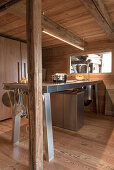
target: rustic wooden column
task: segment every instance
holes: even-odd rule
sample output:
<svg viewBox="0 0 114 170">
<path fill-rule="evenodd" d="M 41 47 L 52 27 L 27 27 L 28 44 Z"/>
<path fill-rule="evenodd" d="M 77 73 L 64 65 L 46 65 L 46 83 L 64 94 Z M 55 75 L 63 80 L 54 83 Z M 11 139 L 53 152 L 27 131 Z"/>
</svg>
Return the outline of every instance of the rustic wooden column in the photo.
<svg viewBox="0 0 114 170">
<path fill-rule="evenodd" d="M 41 0 L 26 0 L 27 6 L 27 39 L 28 59 L 28 78 L 29 98 L 29 116 L 30 114 L 29 121 L 29 148 L 30 160 L 29 169 L 32 170 L 43 170 L 43 123 L 42 104 L 42 57 L 41 38 Z"/>
</svg>

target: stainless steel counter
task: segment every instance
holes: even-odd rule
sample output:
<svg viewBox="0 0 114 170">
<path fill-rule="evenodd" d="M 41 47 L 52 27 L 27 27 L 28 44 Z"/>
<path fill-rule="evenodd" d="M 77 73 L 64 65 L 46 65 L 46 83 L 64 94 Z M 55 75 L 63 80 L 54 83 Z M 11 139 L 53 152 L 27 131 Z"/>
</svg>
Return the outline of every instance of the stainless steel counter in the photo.
<svg viewBox="0 0 114 170">
<path fill-rule="evenodd" d="M 54 83 L 50 82 L 42 83 L 42 92 L 45 93 L 49 93 L 62 91 L 75 88 L 80 88 L 84 86 L 90 85 L 94 85 L 100 83 L 102 83 L 101 79 L 100 81 L 77 81 L 71 80 L 69 81 L 65 82 L 67 83 L 63 83 L 57 84 L 59 83 Z M 28 86 L 27 84 L 15 83 L 4 83 L 4 87 L 2 87 L 6 90 L 12 90 L 19 89 L 28 90 Z"/>
<path fill-rule="evenodd" d="M 56 84 L 52 83 L 43 83 L 43 93 L 47 93 L 56 92 L 62 91 L 75 88 L 80 88 L 84 86 L 90 85 L 94 85 L 100 83 L 102 83 L 101 79 L 100 81 L 79 81 L 69 80 L 71 81 L 67 81 L 66 83 L 59 83 L 61 84 L 55 83 Z"/>
</svg>

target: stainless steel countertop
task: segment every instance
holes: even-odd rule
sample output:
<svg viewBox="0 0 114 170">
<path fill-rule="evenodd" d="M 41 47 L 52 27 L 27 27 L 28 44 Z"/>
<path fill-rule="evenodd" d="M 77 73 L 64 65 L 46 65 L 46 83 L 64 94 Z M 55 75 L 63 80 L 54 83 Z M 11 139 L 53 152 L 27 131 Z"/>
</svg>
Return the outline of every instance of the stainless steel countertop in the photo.
<svg viewBox="0 0 114 170">
<path fill-rule="evenodd" d="M 102 83 L 104 81 L 99 80 L 101 81 L 78 81 L 70 80 L 72 81 L 68 81 L 65 83 L 59 83 L 61 84 L 55 83 L 56 84 L 52 83 L 43 83 L 43 93 L 47 93 L 56 92 L 62 91 L 75 88 L 80 88 L 84 86 L 90 85 L 94 85 L 98 83 Z"/>
<path fill-rule="evenodd" d="M 102 83 L 103 82 L 102 80 L 96 81 L 79 81 L 73 80 L 69 80 L 65 83 L 56 83 L 48 82 L 42 83 L 42 89 L 43 93 L 49 93 L 62 91 L 75 88 L 80 88 L 84 86 L 90 85 L 94 85 L 98 83 Z M 26 91 L 27 89 L 28 91 L 28 84 L 16 83 L 5 83 L 4 82 L 3 87 L 5 90 L 9 90 L 22 89 Z"/>
</svg>

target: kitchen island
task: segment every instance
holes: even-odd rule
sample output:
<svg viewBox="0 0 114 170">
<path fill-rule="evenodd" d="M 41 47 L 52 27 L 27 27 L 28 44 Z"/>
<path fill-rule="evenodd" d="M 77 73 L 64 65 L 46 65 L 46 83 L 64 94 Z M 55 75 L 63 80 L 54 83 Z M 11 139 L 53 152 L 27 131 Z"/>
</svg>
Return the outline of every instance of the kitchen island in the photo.
<svg viewBox="0 0 114 170">
<path fill-rule="evenodd" d="M 98 83 L 102 83 L 102 81 L 78 81 L 70 80 L 65 83 L 59 83 L 61 84 L 55 83 L 42 83 L 42 88 L 43 104 L 44 122 L 44 139 L 46 155 L 46 159 L 47 161 L 51 161 L 54 157 L 54 151 L 53 140 L 52 123 L 51 108 L 50 97 L 50 93 L 54 92 L 58 92 L 71 89 L 75 89 L 85 87 L 83 86 L 93 85 L 95 86 L 96 98 L 96 103 L 97 113 L 99 113 L 99 109 L 98 94 L 98 86 L 97 88 Z M 19 92 L 20 98 L 21 98 L 23 92 L 27 92 L 31 90 L 29 89 L 28 91 L 28 86 L 27 84 L 13 83 L 4 83 L 4 89 L 7 90 L 13 90 L 15 91 L 20 90 L 20 94 Z M 20 121 L 21 117 L 19 116 L 17 116 L 12 113 L 13 117 L 13 134 L 12 132 L 13 139 L 13 143 L 17 143 L 19 142 L 20 130 Z M 18 104 L 15 106 L 18 107 Z"/>
<path fill-rule="evenodd" d="M 102 80 L 96 81 L 79 81 L 73 80 L 69 80 L 65 83 L 56 83 L 48 82 L 42 83 L 42 93 L 47 93 L 58 92 L 70 89 L 76 88 L 80 88 L 84 86 L 91 85 L 98 85 L 96 84 L 104 82 Z M 27 91 L 28 91 L 28 86 L 27 84 L 17 83 L 4 83 L 4 87 L 2 87 L 6 90 L 10 90 L 21 89 Z"/>
</svg>

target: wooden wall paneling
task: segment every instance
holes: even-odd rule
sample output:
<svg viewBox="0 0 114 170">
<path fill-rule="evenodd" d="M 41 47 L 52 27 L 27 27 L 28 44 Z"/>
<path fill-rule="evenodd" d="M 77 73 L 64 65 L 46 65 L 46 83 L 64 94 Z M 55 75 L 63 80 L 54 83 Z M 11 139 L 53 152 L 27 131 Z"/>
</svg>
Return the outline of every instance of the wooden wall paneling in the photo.
<svg viewBox="0 0 114 170">
<path fill-rule="evenodd" d="M 19 42 L 17 41 L 12 40 L 1 37 L 0 38 L 0 69 L 0 120 L 6 119 L 10 117 L 11 117 L 11 108 L 6 107 L 3 103 L 2 100 L 3 94 L 7 91 L 3 90 L 2 82 L 17 82 L 18 80 L 18 61 L 20 65 L 20 75 L 21 73 L 21 61 L 20 57 Z"/>
<path fill-rule="evenodd" d="M 105 115 L 110 115 L 114 116 L 114 89 L 107 89 L 106 91 L 105 104 L 106 102 L 105 109 Z"/>
<path fill-rule="evenodd" d="M 20 75 L 21 73 L 21 62 L 20 53 L 19 42 L 8 39 L 5 39 L 5 49 L 3 49 L 4 53 L 5 60 L 6 62 L 4 64 L 6 72 L 6 81 L 17 81 L 18 79 L 17 75 L 18 75 L 17 63 L 19 62 L 20 66 Z"/>
<path fill-rule="evenodd" d="M 42 49 L 41 34 L 42 36 L 41 30 L 42 32 L 41 23 L 41 0 L 28 0 L 26 1 L 27 7 L 26 11 L 27 13 L 27 41 L 28 69 L 28 82 L 29 102 L 29 169 L 32 170 L 43 170 L 43 121 L 42 102 Z"/>
<path fill-rule="evenodd" d="M 80 51 L 75 48 L 68 46 L 63 46 L 51 48 L 44 48 L 43 51 L 43 67 L 46 69 L 47 73 L 47 80 L 50 81 L 51 81 L 51 75 L 57 72 L 64 72 L 68 74 L 68 79 L 75 79 L 76 74 L 70 74 L 70 56 L 75 55 L 81 55 L 89 53 L 94 53 L 101 52 L 112 51 L 112 73 L 110 74 L 100 73 L 102 74 L 95 73 L 97 74 L 90 74 L 90 79 L 93 80 L 103 80 L 105 84 L 99 85 L 98 89 L 99 93 L 100 105 L 100 113 L 104 113 L 105 97 L 106 88 L 110 89 L 114 89 L 114 43 L 113 43 L 109 41 L 102 41 L 100 42 L 96 42 L 89 44 L 88 45 L 84 51 Z M 97 112 L 96 111 L 95 106 L 96 108 L 95 101 L 95 93 L 94 95 L 94 100 L 92 104 L 85 109 L 88 110 Z M 85 74 L 83 75 L 86 77 L 89 75 Z"/>
<path fill-rule="evenodd" d="M 2 120 L 6 118 L 11 116 L 11 114 L 10 109 L 4 106 L 2 102 L 2 97 L 5 91 L 3 89 L 2 83 L 6 80 L 5 75 L 4 69 L 5 71 L 4 66 L 5 60 L 4 53 L 3 49 L 5 48 L 5 42 L 4 38 L 0 38 L 0 120 Z"/>
<path fill-rule="evenodd" d="M 113 88 L 114 86 L 114 50 L 114 43 L 113 43 L 110 41 L 103 41 L 99 42 L 96 42 L 88 44 L 88 45 L 83 52 L 73 47 L 67 45 L 58 47 L 50 48 L 43 48 L 43 66 L 47 71 L 47 80 L 51 80 L 51 76 L 53 73 L 60 72 L 64 72 L 68 74 L 69 74 L 69 79 L 75 79 L 75 74 L 70 74 L 70 56 L 75 55 L 82 55 L 91 53 L 104 52 L 108 51 L 112 51 L 112 73 L 110 74 L 103 74 L 105 73 L 99 74 L 90 74 L 91 79 L 97 80 L 102 79 L 107 87 L 108 88 Z M 87 76 L 87 74 L 84 75 Z"/>
</svg>

